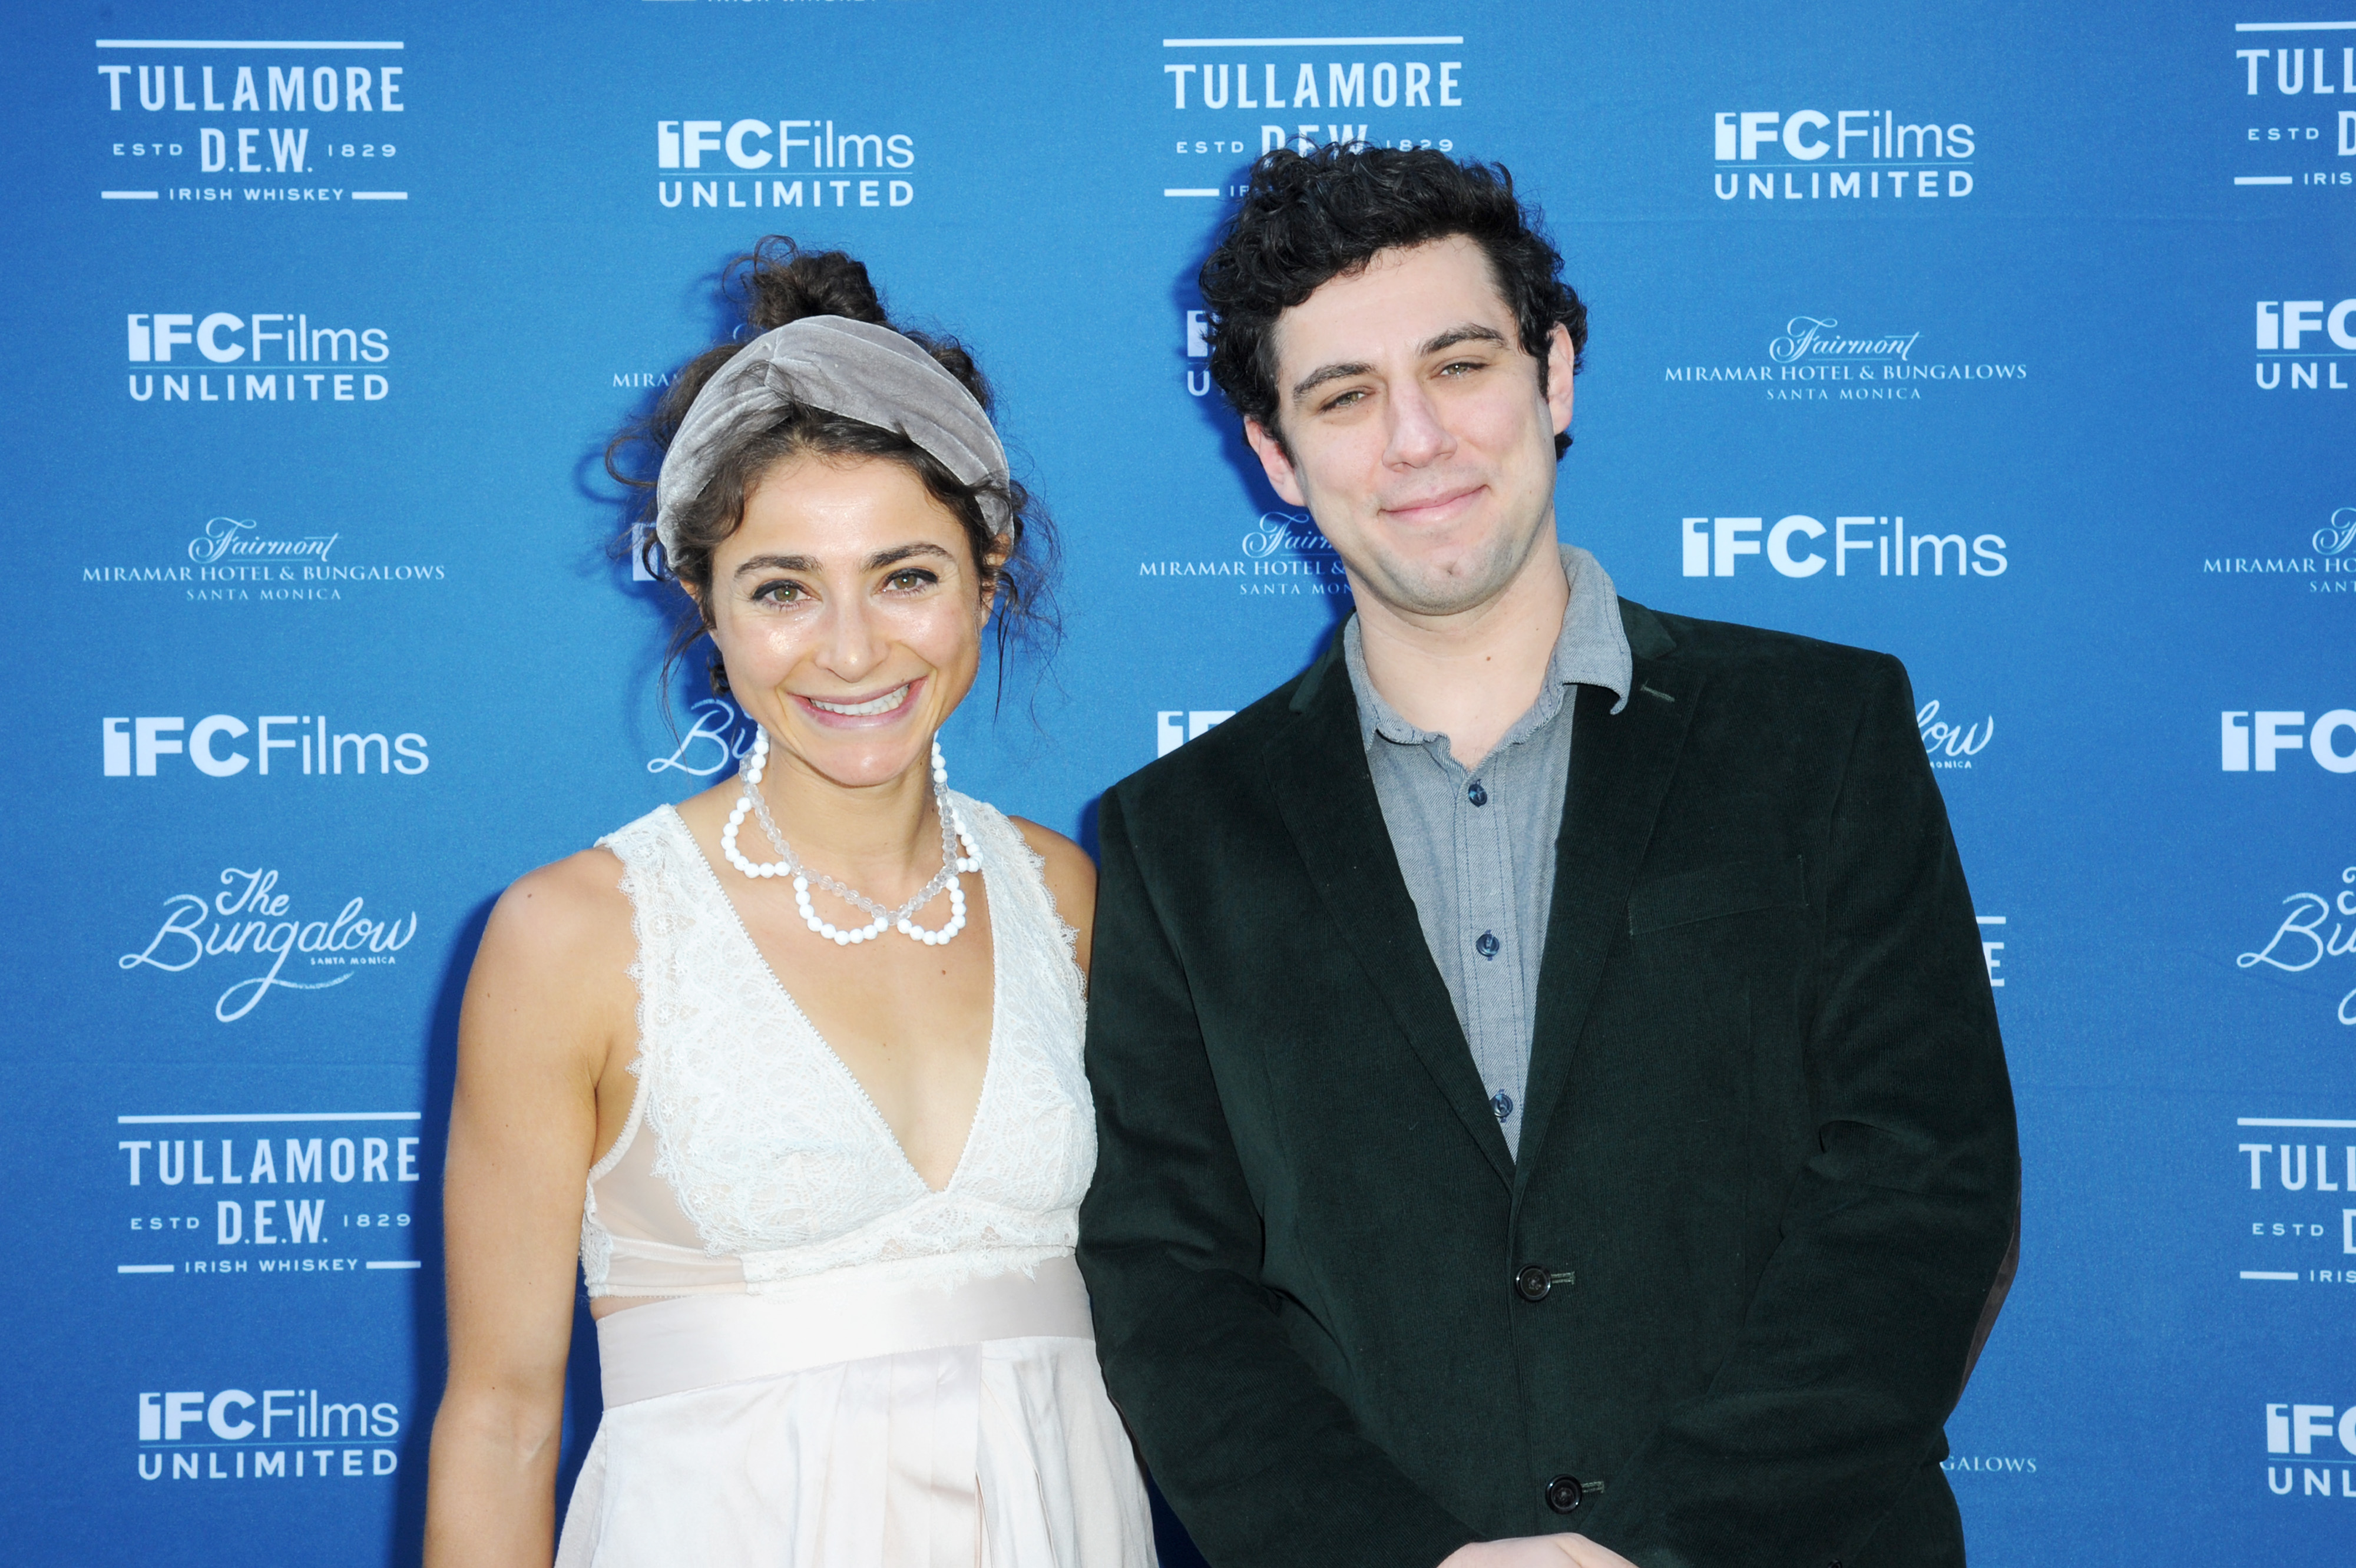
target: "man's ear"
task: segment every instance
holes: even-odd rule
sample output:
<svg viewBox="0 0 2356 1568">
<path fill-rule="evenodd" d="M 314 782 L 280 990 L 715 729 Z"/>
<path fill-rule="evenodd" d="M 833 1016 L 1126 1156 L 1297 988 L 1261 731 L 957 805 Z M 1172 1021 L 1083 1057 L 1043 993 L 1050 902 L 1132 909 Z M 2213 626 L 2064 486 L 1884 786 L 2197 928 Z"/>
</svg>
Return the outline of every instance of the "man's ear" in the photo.
<svg viewBox="0 0 2356 1568">
<path fill-rule="evenodd" d="M 1256 419 L 1247 418 L 1244 426 L 1246 438 L 1261 463 L 1271 486 L 1285 501 L 1293 506 L 1307 506 L 1305 494 L 1290 457 L 1275 436 Z"/>
<path fill-rule="evenodd" d="M 1569 428 L 1572 415 L 1576 349 L 1565 327 L 1558 321 L 1549 334 L 1547 370 L 1546 400 L 1549 407 L 1553 430 L 1558 435 Z"/>
</svg>

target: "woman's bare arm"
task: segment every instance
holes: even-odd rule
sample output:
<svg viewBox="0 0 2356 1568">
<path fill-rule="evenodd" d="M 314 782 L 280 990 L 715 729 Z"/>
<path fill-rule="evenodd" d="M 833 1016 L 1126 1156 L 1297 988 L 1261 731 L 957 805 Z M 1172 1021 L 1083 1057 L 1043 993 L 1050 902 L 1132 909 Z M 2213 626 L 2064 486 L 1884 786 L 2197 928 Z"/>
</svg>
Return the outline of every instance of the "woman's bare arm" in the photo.
<svg viewBox="0 0 2356 1568">
<path fill-rule="evenodd" d="M 598 1089 L 613 1056 L 634 1047 L 631 917 L 613 856 L 593 850 L 528 875 L 508 890 L 491 914 L 468 983 L 459 1025 L 459 1059 L 444 1180 L 450 1372 L 431 1443 L 425 1559 L 429 1568 L 545 1568 L 553 1553 L 553 1497 L 585 1175 L 601 1141 Z"/>
</svg>

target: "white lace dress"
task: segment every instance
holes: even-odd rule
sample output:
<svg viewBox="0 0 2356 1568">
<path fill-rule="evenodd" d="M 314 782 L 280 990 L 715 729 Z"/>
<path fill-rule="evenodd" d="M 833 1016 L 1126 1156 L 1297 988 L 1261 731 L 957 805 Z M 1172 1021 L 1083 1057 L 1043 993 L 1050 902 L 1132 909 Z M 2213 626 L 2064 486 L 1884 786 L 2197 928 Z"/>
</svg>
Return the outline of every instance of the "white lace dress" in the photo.
<svg viewBox="0 0 2356 1568">
<path fill-rule="evenodd" d="M 1155 1560 L 1142 1483 L 1126 1434 L 1104 1391 L 1074 1252 L 1077 1204 L 1094 1170 L 1094 1112 L 1081 1065 L 1082 1001 L 1070 930 L 1057 918 L 1036 856 L 993 807 L 957 798 L 982 859 L 993 944 L 993 1010 L 984 1084 L 961 1161 L 943 1190 L 927 1188 L 864 1091 L 774 976 L 679 815 L 666 806 L 600 842 L 622 861 L 638 940 L 638 1088 L 624 1134 L 590 1174 L 581 1254 L 591 1296 L 659 1297 L 598 1320 L 605 1411 L 563 1525 L 559 1567 L 781 1568 L 1150 1568 Z"/>
</svg>

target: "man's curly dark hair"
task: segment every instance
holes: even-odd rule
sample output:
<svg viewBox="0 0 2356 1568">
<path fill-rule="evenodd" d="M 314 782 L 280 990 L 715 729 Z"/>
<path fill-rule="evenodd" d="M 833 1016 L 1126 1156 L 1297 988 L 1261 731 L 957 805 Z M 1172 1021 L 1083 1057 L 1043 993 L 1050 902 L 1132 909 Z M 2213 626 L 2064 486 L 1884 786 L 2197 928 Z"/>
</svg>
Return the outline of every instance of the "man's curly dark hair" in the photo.
<svg viewBox="0 0 2356 1568">
<path fill-rule="evenodd" d="M 1359 273 L 1380 252 L 1462 235 L 1482 247 L 1503 298 L 1515 316 L 1522 349 L 1536 358 L 1543 388 L 1552 328 L 1562 324 L 1573 344 L 1573 373 L 1582 368 L 1587 329 L 1585 304 L 1560 278 L 1561 257 L 1540 226 L 1539 214 L 1515 199 L 1511 174 L 1501 165 L 1458 161 L 1440 151 L 1335 143 L 1302 154 L 1287 148 L 1269 152 L 1253 165 L 1245 196 L 1199 273 L 1199 288 L 1209 317 L 1210 374 L 1238 414 L 1258 423 L 1282 446 L 1272 330 L 1279 316 L 1334 277 Z M 1555 437 L 1558 458 L 1571 443 L 1567 432 Z"/>
</svg>

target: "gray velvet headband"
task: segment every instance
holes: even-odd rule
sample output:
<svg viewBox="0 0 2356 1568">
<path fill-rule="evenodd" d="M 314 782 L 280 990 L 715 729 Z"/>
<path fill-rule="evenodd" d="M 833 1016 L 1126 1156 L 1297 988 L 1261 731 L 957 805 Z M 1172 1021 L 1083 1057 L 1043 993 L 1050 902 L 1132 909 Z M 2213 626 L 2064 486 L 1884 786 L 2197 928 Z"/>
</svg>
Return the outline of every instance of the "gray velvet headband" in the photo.
<svg viewBox="0 0 2356 1568">
<path fill-rule="evenodd" d="M 759 336 L 728 360 L 701 389 L 667 451 L 659 478 L 657 533 L 666 551 L 676 549 L 679 513 L 703 490 L 726 436 L 744 420 L 761 418 L 794 403 L 822 409 L 904 435 L 968 485 L 1006 485 L 1009 472 L 1003 448 L 980 404 L 964 386 L 916 342 L 888 328 L 832 315 L 802 318 Z M 985 494 L 983 510 L 993 534 L 1003 535 L 1012 521 L 1001 498 Z"/>
</svg>

